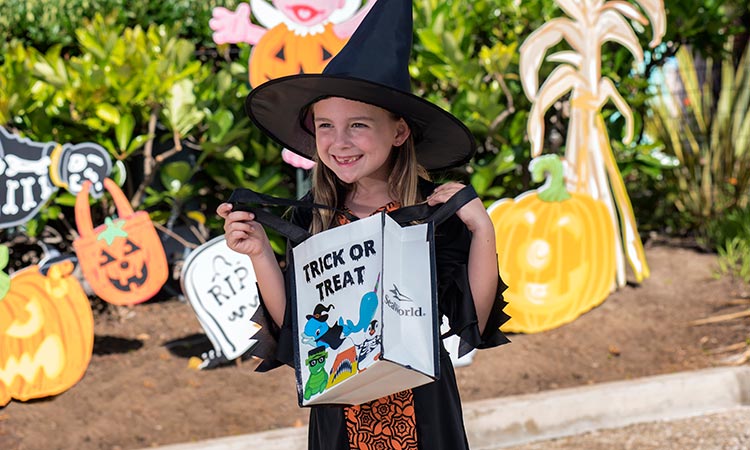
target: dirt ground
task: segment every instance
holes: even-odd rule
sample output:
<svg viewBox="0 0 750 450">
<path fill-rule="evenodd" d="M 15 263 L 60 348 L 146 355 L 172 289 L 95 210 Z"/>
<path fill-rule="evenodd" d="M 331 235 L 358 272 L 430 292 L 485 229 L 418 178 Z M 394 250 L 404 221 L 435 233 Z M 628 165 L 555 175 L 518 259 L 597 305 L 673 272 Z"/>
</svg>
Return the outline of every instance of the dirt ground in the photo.
<svg viewBox="0 0 750 450">
<path fill-rule="evenodd" d="M 297 406 L 293 370 L 284 367 L 267 374 L 253 373 L 254 360 L 204 371 L 189 368 L 188 359 L 211 348 L 189 304 L 175 300 L 146 303 L 129 308 L 112 308 L 96 314 L 94 354 L 83 380 L 57 397 L 23 403 L 14 401 L 0 410 L 0 450 L 104 449 L 132 449 L 262 431 L 280 427 L 305 426 L 308 411 Z M 750 318 L 705 325 L 689 325 L 692 320 L 744 310 L 749 306 L 730 303 L 744 296 L 728 279 L 715 279 L 716 257 L 673 243 L 650 243 L 646 253 L 653 275 L 640 286 L 630 285 L 611 295 L 603 304 L 566 326 L 536 335 L 511 335 L 512 344 L 476 353 L 473 364 L 456 369 L 463 401 L 468 401 L 723 365 L 731 354 L 716 352 L 731 344 L 745 342 L 750 336 Z"/>
</svg>

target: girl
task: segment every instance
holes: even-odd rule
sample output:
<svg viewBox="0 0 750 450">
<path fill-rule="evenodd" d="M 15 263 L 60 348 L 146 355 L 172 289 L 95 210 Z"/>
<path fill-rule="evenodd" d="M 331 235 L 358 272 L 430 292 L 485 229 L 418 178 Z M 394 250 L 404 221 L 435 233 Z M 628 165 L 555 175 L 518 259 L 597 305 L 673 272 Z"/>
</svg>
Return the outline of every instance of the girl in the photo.
<svg viewBox="0 0 750 450">
<path fill-rule="evenodd" d="M 311 193 L 304 199 L 338 208 L 348 215 L 326 210 L 294 209 L 291 221 L 316 233 L 377 212 L 425 202 L 431 206 L 444 203 L 464 186 L 454 182 L 436 186 L 428 181 L 427 169 L 441 169 L 464 163 L 472 156 L 475 147 L 470 132 L 449 113 L 409 92 L 408 60 L 411 43 L 411 3 L 400 0 L 379 0 L 345 47 L 328 65 L 323 74 L 293 76 L 269 81 L 250 92 L 245 107 L 254 123 L 287 148 L 315 160 Z M 348 407 L 311 407 L 308 447 L 312 450 L 341 450 L 378 448 L 440 450 L 468 450 L 457 386 L 449 355 L 441 345 L 441 376 L 437 381 L 365 404 Z M 439 314 L 448 317 L 452 334 L 460 335 L 462 351 L 496 346 L 508 342 L 498 328 L 507 319 L 501 294 L 504 287 L 498 276 L 494 228 L 480 200 L 475 198 L 435 229 L 435 244 Z M 262 306 L 279 347 L 264 362 L 266 368 L 283 363 L 293 365 L 293 338 L 287 284 L 264 231 L 250 212 L 232 211 L 230 203 L 220 205 L 217 211 L 225 220 L 227 246 L 250 257 L 257 276 Z"/>
</svg>

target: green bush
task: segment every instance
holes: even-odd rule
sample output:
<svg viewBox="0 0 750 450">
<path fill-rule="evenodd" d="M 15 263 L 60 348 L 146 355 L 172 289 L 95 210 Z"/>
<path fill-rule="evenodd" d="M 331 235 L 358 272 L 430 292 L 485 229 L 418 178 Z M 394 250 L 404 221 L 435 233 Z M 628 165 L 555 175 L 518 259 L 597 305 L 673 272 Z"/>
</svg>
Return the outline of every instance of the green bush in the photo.
<svg viewBox="0 0 750 450">
<path fill-rule="evenodd" d="M 707 230 L 707 244 L 718 253 L 718 274 L 728 276 L 745 283 L 750 283 L 750 208 L 743 209 L 733 209 L 710 223 Z"/>
<path fill-rule="evenodd" d="M 280 150 L 251 126 L 243 111 L 244 99 L 249 90 L 246 64 L 226 62 L 206 65 L 197 59 L 194 44 L 179 37 L 179 26 L 122 27 L 113 17 L 97 16 L 87 27 L 76 30 L 78 56 L 63 57 L 60 44 L 44 53 L 15 44 L 7 55 L 0 74 L 0 83 L 13 89 L 0 91 L 0 120 L 12 130 L 35 141 L 78 142 L 94 141 L 106 148 L 116 165 L 116 178 L 126 179 L 124 189 L 135 209 L 147 209 L 157 224 L 167 230 L 182 225 L 204 230 L 198 240 L 221 232 L 221 224 L 212 211 L 237 186 L 286 196 L 290 193 L 289 177 L 280 158 Z M 50 202 L 50 208 L 26 226 L 26 232 L 39 232 L 48 223 L 60 226 L 59 219 L 74 202 L 72 195 L 61 191 Z M 281 252 L 281 241 L 277 239 L 274 245 Z"/>
<path fill-rule="evenodd" d="M 280 162 L 279 148 L 249 124 L 242 107 L 247 90 L 247 63 L 250 47 L 241 43 L 233 61 L 207 61 L 201 50 L 213 46 L 208 22 L 214 6 L 236 7 L 240 0 L 129 2 L 122 0 L 5 0 L 0 23 L 0 123 L 27 137 L 42 141 L 74 142 L 95 141 L 106 147 L 120 168 L 131 174 L 125 185 L 137 208 L 147 208 L 157 222 L 166 226 L 191 217 L 200 220 L 209 232 L 220 232 L 220 224 L 212 213 L 216 203 L 235 187 L 246 186 L 283 196 L 293 192 L 293 170 Z M 471 182 L 488 204 L 500 197 L 513 197 L 529 188 L 526 123 L 529 106 L 518 79 L 518 46 L 534 30 L 552 18 L 563 15 L 553 0 L 508 1 L 504 0 L 415 0 L 415 33 L 412 72 L 415 92 L 446 108 L 467 124 L 481 145 L 475 161 L 449 176 Z M 647 67 L 635 70 L 627 50 L 616 46 L 604 53 L 603 74 L 614 80 L 635 113 L 637 135 L 648 113 L 647 80 L 651 70 L 674 53 L 680 44 L 698 41 L 710 52 L 737 31 L 729 28 L 734 16 L 727 13 L 727 4 L 741 12 L 743 6 L 735 0 L 710 0 L 682 5 L 679 0 L 667 0 L 668 18 L 666 44 L 649 54 Z M 646 139 L 624 148 L 615 140 L 617 156 L 640 222 L 653 230 L 678 220 L 664 202 L 670 202 L 671 159 L 662 159 Z M 548 151 L 558 152 L 568 130 L 564 107 L 548 113 Z M 29 230 L 39 230 L 73 202 L 69 194 L 59 193 Z M 623 123 L 612 108 L 605 110 L 610 136 L 621 136 Z M 701 33 L 697 24 L 710 24 L 711 33 Z M 650 37 L 648 32 L 641 35 L 644 47 Z M 539 77 L 544 78 L 550 67 L 543 67 Z"/>
<path fill-rule="evenodd" d="M 202 46 L 212 46 L 211 30 L 208 25 L 214 7 L 223 6 L 233 9 L 240 0 L 209 0 L 199 1 L 191 0 L 149 1 L 111 0 L 4 0 L 0 22 L 0 42 L 9 42 L 15 39 L 44 53 L 51 47 L 58 45 L 64 49 L 63 53 L 76 53 L 75 38 L 75 31 L 86 26 L 88 21 L 98 14 L 106 16 L 111 15 L 118 26 L 127 27 L 158 25 L 179 23 L 178 35 Z M 0 52 L 0 60 L 4 56 Z"/>
<path fill-rule="evenodd" d="M 750 198 L 750 69 L 750 46 L 746 47 L 745 53 L 736 67 L 729 51 L 724 58 L 707 58 L 703 68 L 695 62 L 694 56 L 687 47 L 680 48 L 676 56 L 681 85 L 676 92 L 665 92 L 653 100 L 653 115 L 648 127 L 649 133 L 663 145 L 662 151 L 680 162 L 675 171 L 670 174 L 675 195 L 674 199 L 682 227 L 704 236 L 708 227 L 726 211 L 748 208 Z M 714 93 L 714 86 L 719 86 L 718 93 Z M 727 48 L 731 48 L 731 40 Z"/>
</svg>

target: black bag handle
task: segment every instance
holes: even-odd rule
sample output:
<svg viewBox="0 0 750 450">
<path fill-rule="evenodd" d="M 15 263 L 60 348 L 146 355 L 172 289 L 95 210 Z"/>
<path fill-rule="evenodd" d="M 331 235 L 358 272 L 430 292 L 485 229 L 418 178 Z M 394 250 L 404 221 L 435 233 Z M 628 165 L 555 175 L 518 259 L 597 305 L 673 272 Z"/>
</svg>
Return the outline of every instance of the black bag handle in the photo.
<svg viewBox="0 0 750 450">
<path fill-rule="evenodd" d="M 473 186 L 467 185 L 460 190 L 449 199 L 446 203 L 430 206 L 426 203 L 422 203 L 397 209 L 387 214 L 402 226 L 413 222 L 420 222 L 422 223 L 431 222 L 436 226 L 442 223 L 458 211 L 459 209 L 478 196 Z"/>
<path fill-rule="evenodd" d="M 254 207 L 250 205 L 269 206 L 289 206 L 307 208 L 314 208 L 334 210 L 343 214 L 352 221 L 359 219 L 347 212 L 325 205 L 302 201 L 276 197 L 256 192 L 246 188 L 238 188 L 233 191 L 228 200 L 232 205 L 232 211 L 248 211 L 254 213 L 256 221 L 274 230 L 296 244 L 301 243 L 312 235 L 308 231 L 261 208 Z M 387 214 L 402 226 L 415 222 L 432 222 L 435 226 L 439 225 L 455 213 L 466 204 L 478 196 L 473 187 L 469 185 L 463 188 L 443 204 L 432 206 L 423 203 L 397 209 Z"/>
</svg>

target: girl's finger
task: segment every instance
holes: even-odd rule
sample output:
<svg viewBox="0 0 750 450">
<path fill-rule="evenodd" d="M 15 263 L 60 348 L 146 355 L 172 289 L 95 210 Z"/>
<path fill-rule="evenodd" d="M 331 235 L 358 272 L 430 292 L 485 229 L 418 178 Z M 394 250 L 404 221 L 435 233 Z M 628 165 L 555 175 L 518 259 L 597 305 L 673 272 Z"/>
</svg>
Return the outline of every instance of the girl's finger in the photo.
<svg viewBox="0 0 750 450">
<path fill-rule="evenodd" d="M 229 203 L 221 203 L 217 208 L 216 212 L 220 217 L 225 218 L 230 213 L 232 209 L 232 205 Z"/>
<path fill-rule="evenodd" d="M 251 221 L 255 218 L 254 214 L 246 211 L 234 211 L 227 215 L 226 219 L 234 221 Z"/>
<path fill-rule="evenodd" d="M 227 227 L 228 231 L 240 231 L 251 234 L 256 232 L 254 224 L 242 221 L 237 221 L 229 223 Z"/>
</svg>

